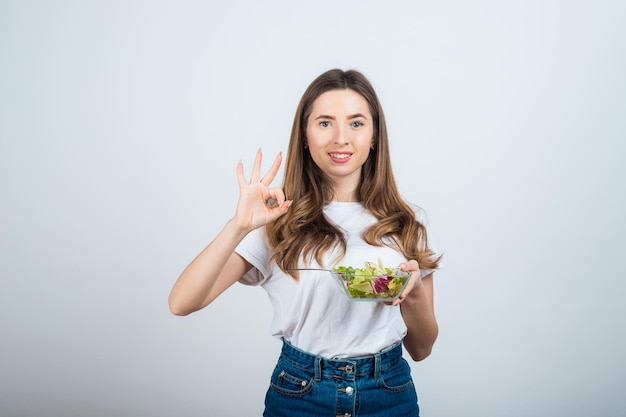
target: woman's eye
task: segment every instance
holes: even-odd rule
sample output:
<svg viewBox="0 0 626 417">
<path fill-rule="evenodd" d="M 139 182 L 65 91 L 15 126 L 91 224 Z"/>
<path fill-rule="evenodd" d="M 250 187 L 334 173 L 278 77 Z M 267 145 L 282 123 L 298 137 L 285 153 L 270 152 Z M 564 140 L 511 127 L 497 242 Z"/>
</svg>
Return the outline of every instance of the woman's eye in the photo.
<svg viewBox="0 0 626 417">
<path fill-rule="evenodd" d="M 364 123 L 360 121 L 354 121 L 356 122 L 352 122 L 352 127 L 356 128 L 360 127 L 364 125 Z"/>
<path fill-rule="evenodd" d="M 330 126 L 330 122 L 326 121 L 323 121 L 319 122 L 319 124 L 321 127 L 326 127 Z"/>
</svg>

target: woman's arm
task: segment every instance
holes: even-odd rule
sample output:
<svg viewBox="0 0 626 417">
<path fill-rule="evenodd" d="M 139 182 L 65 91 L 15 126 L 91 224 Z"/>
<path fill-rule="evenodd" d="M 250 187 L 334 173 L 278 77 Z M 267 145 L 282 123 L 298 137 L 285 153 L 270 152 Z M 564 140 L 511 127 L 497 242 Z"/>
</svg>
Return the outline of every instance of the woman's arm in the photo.
<svg viewBox="0 0 626 417">
<path fill-rule="evenodd" d="M 438 326 L 434 311 L 434 303 L 433 274 L 432 273 L 421 279 L 419 277 L 419 269 L 414 267 L 413 262 L 417 265 L 416 261 L 410 261 L 405 264 L 404 270 L 411 270 L 418 275 L 415 279 L 415 284 L 404 293 L 394 304 L 399 304 L 404 321 L 407 327 L 407 333 L 403 341 L 403 344 L 413 360 L 418 361 L 422 360 L 429 356 L 431 352 L 438 335 Z"/>
<path fill-rule="evenodd" d="M 237 176 L 240 190 L 240 194 L 235 215 L 209 244 L 184 270 L 172 288 L 168 301 L 170 310 L 174 315 L 186 315 L 205 307 L 245 274 L 252 267 L 249 263 L 233 251 L 249 232 L 264 225 L 286 213 L 292 201 L 285 201 L 284 193 L 278 188 L 268 188 L 277 173 L 281 163 L 282 155 L 278 155 L 268 173 L 261 179 L 260 172 L 262 155 L 259 149 L 256 158 L 249 183 L 244 177 L 243 166 L 240 161 L 237 166 Z"/>
<path fill-rule="evenodd" d="M 172 289 L 168 301 L 170 311 L 176 315 L 187 315 L 205 307 L 239 279 L 250 269 L 251 265 L 233 251 L 248 232 L 237 227 L 234 221 L 230 220 L 212 242 L 187 266 L 178 279 Z"/>
</svg>

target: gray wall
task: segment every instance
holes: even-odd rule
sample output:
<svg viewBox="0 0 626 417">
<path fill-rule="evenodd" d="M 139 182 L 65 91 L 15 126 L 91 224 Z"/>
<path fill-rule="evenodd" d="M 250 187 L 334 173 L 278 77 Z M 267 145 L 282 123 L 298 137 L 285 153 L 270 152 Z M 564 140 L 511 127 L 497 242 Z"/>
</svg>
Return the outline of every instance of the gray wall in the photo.
<svg viewBox="0 0 626 417">
<path fill-rule="evenodd" d="M 267 334 L 272 309 L 263 290 L 236 285 L 211 306 L 186 318 L 170 316 L 165 299 L 176 277 L 233 214 L 238 192 L 234 168 L 241 158 L 249 171 L 258 146 L 268 157 L 285 150 L 295 106 L 307 83 L 329 67 L 363 70 L 377 88 L 388 118 L 395 172 L 405 197 L 427 209 L 434 238 L 446 256 L 444 269 L 436 274 L 436 305 L 441 331 L 432 356 L 412 367 L 424 416 L 614 416 L 625 412 L 624 273 L 618 266 L 625 248 L 624 193 L 625 2 L 617 1 L 319 1 L 315 2 L 105 1 L 3 1 L 0 5 L 0 228 L 0 416 L 260 416 L 264 394 L 280 345 Z"/>
</svg>

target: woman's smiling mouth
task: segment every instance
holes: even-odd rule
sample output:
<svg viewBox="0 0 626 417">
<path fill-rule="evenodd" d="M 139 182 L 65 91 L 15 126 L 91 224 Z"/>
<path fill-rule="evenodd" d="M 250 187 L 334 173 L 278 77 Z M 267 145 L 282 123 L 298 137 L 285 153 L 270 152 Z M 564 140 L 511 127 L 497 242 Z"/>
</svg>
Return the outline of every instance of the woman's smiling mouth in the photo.
<svg viewBox="0 0 626 417">
<path fill-rule="evenodd" d="M 348 161 L 352 155 L 352 153 L 348 152 L 333 152 L 328 154 L 333 161 L 342 163 Z"/>
</svg>

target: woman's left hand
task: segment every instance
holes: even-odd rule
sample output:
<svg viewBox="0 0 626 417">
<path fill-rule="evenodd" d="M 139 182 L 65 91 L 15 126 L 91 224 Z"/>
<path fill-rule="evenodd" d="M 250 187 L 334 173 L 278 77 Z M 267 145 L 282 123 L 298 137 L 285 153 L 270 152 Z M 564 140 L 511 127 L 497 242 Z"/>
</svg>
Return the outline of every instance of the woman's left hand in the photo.
<svg viewBox="0 0 626 417">
<path fill-rule="evenodd" d="M 415 260 L 410 260 L 399 265 L 399 269 L 402 271 L 411 273 L 411 276 L 404 290 L 400 296 L 390 304 L 394 306 L 399 305 L 404 301 L 409 294 L 413 291 L 419 290 L 423 285 L 421 278 L 421 275 L 418 262 Z"/>
</svg>

